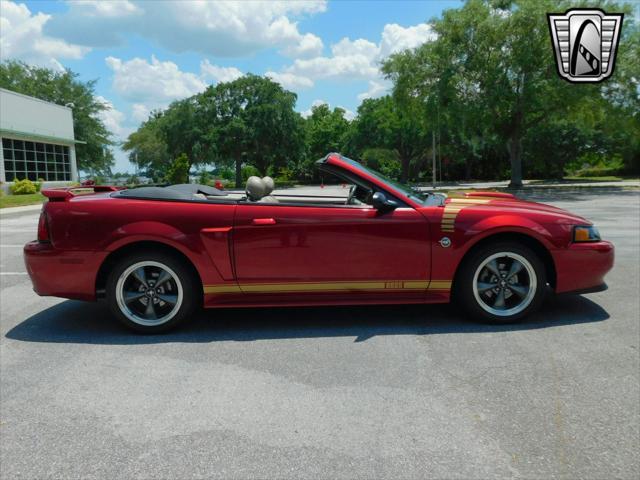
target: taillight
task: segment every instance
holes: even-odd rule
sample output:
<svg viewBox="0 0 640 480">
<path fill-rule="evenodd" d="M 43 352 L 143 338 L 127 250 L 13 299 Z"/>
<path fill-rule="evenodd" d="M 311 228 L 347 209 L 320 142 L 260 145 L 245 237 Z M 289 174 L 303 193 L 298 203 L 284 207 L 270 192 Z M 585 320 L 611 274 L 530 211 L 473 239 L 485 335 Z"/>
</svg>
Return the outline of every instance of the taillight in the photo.
<svg viewBox="0 0 640 480">
<path fill-rule="evenodd" d="M 50 242 L 49 233 L 47 214 L 43 211 L 40 216 L 38 226 L 38 233 L 37 238 L 39 242 Z"/>
</svg>

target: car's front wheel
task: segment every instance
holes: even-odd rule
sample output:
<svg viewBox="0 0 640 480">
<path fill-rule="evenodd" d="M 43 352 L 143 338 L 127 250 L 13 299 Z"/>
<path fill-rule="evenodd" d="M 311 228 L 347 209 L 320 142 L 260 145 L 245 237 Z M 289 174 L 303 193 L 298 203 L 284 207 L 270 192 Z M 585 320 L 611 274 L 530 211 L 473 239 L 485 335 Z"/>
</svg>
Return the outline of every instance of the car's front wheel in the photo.
<svg viewBox="0 0 640 480">
<path fill-rule="evenodd" d="M 157 333 L 167 331 L 185 320 L 191 315 L 198 304 L 197 294 L 199 290 L 192 273 L 180 259 L 162 252 L 139 253 L 130 254 L 118 261 L 110 273 L 107 282 L 107 301 L 112 312 L 125 326 L 142 333 Z"/>
<path fill-rule="evenodd" d="M 506 242 L 482 247 L 473 252 L 465 261 L 457 278 L 455 295 L 462 305 L 473 317 L 492 323 L 509 323 L 519 320 L 537 310 L 542 302 L 546 291 L 546 280 L 545 267 L 533 250 L 517 243 Z"/>
</svg>

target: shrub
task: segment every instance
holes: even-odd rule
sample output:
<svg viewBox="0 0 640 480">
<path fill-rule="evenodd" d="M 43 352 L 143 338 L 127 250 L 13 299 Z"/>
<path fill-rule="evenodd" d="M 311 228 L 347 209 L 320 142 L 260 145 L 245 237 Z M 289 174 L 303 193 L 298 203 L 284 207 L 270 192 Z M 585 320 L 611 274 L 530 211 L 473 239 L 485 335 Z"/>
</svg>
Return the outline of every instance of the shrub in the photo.
<svg viewBox="0 0 640 480">
<path fill-rule="evenodd" d="M 260 177 L 261 175 L 258 169 L 255 167 L 251 165 L 246 165 L 241 168 L 242 177 L 243 181 L 245 182 L 249 179 L 248 178 L 252 176 L 256 176 Z"/>
<path fill-rule="evenodd" d="M 198 183 L 202 185 L 209 185 L 211 182 L 211 178 L 210 174 L 206 170 L 202 170 L 199 175 Z"/>
<path fill-rule="evenodd" d="M 215 175 L 219 177 L 221 179 L 229 181 L 233 181 L 235 177 L 235 174 L 233 169 L 226 167 L 220 167 L 215 173 Z"/>
<path fill-rule="evenodd" d="M 167 180 L 170 184 L 174 184 L 189 183 L 189 169 L 190 167 L 187 155 L 183 153 L 175 159 L 167 171 Z"/>
<path fill-rule="evenodd" d="M 21 180 L 15 180 L 13 184 L 9 187 L 12 194 L 17 195 L 36 194 L 38 190 L 35 183 L 28 179 Z"/>
<path fill-rule="evenodd" d="M 625 173 L 625 167 L 624 162 L 620 155 L 607 156 L 601 153 L 590 152 L 582 155 L 568 165 L 565 172 L 570 175 L 574 175 L 582 177 L 611 176 L 621 175 Z"/>
<path fill-rule="evenodd" d="M 40 192 L 43 185 L 45 181 L 46 180 L 42 178 L 38 178 L 38 180 L 36 184 L 35 184 L 37 192 Z"/>
</svg>

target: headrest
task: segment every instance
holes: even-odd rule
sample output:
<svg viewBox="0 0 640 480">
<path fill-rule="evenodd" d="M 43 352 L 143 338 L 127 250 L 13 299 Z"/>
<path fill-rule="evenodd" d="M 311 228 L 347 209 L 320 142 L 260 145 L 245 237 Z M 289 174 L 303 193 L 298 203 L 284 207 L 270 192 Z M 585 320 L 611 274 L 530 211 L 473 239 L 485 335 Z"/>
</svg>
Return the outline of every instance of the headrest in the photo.
<svg viewBox="0 0 640 480">
<path fill-rule="evenodd" d="M 252 176 L 248 178 L 245 191 L 249 200 L 253 201 L 257 201 L 261 199 L 265 194 L 266 189 L 265 184 L 258 176 Z"/>
<path fill-rule="evenodd" d="M 266 190 L 265 191 L 265 195 L 269 195 L 273 192 L 275 185 L 274 179 L 269 176 L 266 176 L 262 178 L 262 180 L 265 185 Z"/>
</svg>

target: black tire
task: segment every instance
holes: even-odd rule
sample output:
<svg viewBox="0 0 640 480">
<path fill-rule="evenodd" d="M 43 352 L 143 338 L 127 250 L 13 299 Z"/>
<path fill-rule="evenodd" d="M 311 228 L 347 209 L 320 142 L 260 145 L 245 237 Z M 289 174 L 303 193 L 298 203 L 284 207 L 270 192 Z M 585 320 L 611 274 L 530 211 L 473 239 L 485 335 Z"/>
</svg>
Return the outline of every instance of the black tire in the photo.
<svg viewBox="0 0 640 480">
<path fill-rule="evenodd" d="M 151 334 L 169 331 L 190 318 L 200 305 L 202 300 L 201 287 L 191 268 L 180 258 L 165 252 L 152 250 L 145 252 L 141 251 L 130 254 L 118 260 L 108 275 L 106 286 L 106 298 L 110 309 L 114 316 L 128 328 L 140 333 Z M 138 281 L 140 266 L 132 272 L 128 271 L 141 264 L 146 283 Z M 160 285 L 160 280 L 163 270 L 171 277 Z M 146 316 L 149 301 L 153 304 L 151 316 Z M 138 296 L 140 292 L 140 299 L 128 300 Z M 152 289 L 155 293 L 147 293 Z M 169 302 L 175 300 L 175 305 Z"/>
<path fill-rule="evenodd" d="M 463 308 L 473 319 L 492 324 L 506 324 L 516 322 L 536 311 L 542 305 L 547 289 L 546 271 L 543 263 L 533 250 L 517 242 L 501 242 L 496 244 L 484 245 L 472 250 L 464 260 L 456 277 L 454 289 L 454 302 Z M 511 267 L 515 263 L 522 264 L 522 269 L 508 280 Z M 494 274 L 495 266 L 505 268 L 498 268 L 499 276 Z M 494 262 L 488 260 L 497 255 Z M 495 288 L 486 288 L 493 283 Z"/>
</svg>

